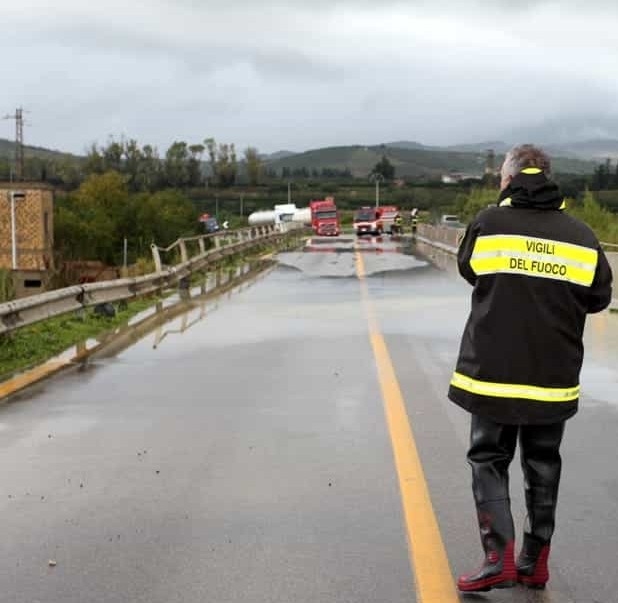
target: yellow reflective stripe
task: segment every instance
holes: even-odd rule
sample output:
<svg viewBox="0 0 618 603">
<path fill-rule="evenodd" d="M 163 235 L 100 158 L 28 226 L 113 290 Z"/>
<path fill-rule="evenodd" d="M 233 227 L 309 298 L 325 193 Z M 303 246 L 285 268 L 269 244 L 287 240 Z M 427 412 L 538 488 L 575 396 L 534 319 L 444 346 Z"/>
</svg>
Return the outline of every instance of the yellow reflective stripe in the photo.
<svg viewBox="0 0 618 603">
<path fill-rule="evenodd" d="M 561 260 L 570 260 L 584 264 L 588 264 L 596 269 L 598 254 L 596 249 L 568 243 L 535 237 L 530 237 L 519 235 L 482 235 L 475 240 L 474 254 L 492 252 L 510 252 L 552 256 Z"/>
<path fill-rule="evenodd" d="M 566 199 L 564 199 L 561 205 L 560 204 L 559 210 L 565 210 L 567 206 L 566 201 Z"/>
<path fill-rule="evenodd" d="M 580 268 L 560 262 L 504 256 L 472 259 L 469 264 L 477 276 L 500 273 L 518 274 L 533 277 L 548 278 L 568 282 L 584 286 L 590 286 L 594 278 L 594 270 Z"/>
<path fill-rule="evenodd" d="M 530 167 L 521 170 L 521 173 L 529 175 L 533 175 L 542 173 L 542 170 L 538 168 L 534 167 Z"/>
<path fill-rule="evenodd" d="M 568 388 L 551 388 L 520 384 L 499 383 L 480 381 L 455 372 L 452 377 L 451 384 L 453 386 L 471 393 L 490 397 L 528 399 L 537 401 L 548 402 L 565 402 L 577 399 L 579 396 L 580 389 L 579 385 Z"/>
</svg>

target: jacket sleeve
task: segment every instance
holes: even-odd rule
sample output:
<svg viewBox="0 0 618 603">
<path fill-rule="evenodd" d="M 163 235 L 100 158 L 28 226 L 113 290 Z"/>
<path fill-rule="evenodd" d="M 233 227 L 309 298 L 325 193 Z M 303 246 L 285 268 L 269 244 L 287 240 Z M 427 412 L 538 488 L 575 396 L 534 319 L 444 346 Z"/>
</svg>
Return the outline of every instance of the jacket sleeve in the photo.
<svg viewBox="0 0 618 603">
<path fill-rule="evenodd" d="M 473 220 L 467 227 L 464 237 L 459 246 L 457 257 L 459 273 L 465 280 L 473 286 L 476 284 L 477 276 L 471 267 L 470 262 L 474 247 L 479 231 L 479 226 L 476 220 Z"/>
<path fill-rule="evenodd" d="M 587 313 L 596 313 L 601 311 L 609 305 L 612 299 L 612 271 L 606 256 L 602 248 L 598 245 L 598 259 L 594 278 L 589 291 Z"/>
</svg>

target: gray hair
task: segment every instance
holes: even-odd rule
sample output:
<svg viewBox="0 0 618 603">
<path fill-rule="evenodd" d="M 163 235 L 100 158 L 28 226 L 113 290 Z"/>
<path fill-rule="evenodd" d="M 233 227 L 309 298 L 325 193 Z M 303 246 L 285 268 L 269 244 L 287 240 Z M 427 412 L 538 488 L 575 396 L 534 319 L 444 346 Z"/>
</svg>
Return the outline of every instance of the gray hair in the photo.
<svg viewBox="0 0 618 603">
<path fill-rule="evenodd" d="M 548 155 L 541 149 L 531 144 L 523 144 L 525 145 L 516 146 L 507 152 L 505 158 L 502 168 L 502 175 L 513 177 L 524 169 L 532 167 L 538 168 L 544 172 L 548 177 L 551 173 L 551 161 Z"/>
</svg>

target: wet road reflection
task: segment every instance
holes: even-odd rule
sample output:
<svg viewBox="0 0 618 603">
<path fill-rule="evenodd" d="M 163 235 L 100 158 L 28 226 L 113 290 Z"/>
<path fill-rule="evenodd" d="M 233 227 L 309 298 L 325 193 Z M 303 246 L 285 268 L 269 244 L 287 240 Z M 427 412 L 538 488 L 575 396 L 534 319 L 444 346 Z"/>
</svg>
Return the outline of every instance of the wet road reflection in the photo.
<svg viewBox="0 0 618 603">
<path fill-rule="evenodd" d="M 316 237 L 309 239 L 303 251 L 279 254 L 278 260 L 281 265 L 297 269 L 307 276 L 322 278 L 330 277 L 351 278 L 356 278 L 356 270 L 355 253 L 360 252 L 366 255 L 365 262 L 365 268 L 368 275 L 374 275 L 415 269 L 428 266 L 428 262 L 420 259 L 410 253 L 411 244 L 394 237 L 340 237 L 336 239 Z"/>
</svg>

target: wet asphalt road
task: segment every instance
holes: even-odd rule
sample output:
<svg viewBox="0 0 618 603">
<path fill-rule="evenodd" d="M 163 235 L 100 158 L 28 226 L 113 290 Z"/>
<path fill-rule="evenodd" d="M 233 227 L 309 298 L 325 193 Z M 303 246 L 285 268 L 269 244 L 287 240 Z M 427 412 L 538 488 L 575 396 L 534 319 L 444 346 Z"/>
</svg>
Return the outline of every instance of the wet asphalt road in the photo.
<svg viewBox="0 0 618 603">
<path fill-rule="evenodd" d="M 250 287 L 197 308 L 118 354 L 57 378 L 0 409 L 0 507 L 3 528 L 0 540 L 0 601 L 8 603 L 180 602 L 251 603 L 395 603 L 417 601 L 390 442 L 350 243 L 315 242 L 312 252 L 282 255 L 279 266 Z M 362 250 L 370 294 L 400 383 L 453 575 L 478 566 L 480 551 L 465 459 L 469 415 L 448 402 L 445 395 L 468 307 L 469 287 L 448 271 L 439 271 L 421 259 L 397 253 L 394 243 L 358 242 Z M 568 423 L 563 451 L 564 465 L 557 531 L 553 544 L 550 587 L 542 594 L 518 588 L 467 597 L 468 601 L 583 603 L 618 603 L 618 469 L 616 447 L 618 435 L 618 316 L 605 313 L 589 319 L 581 412 Z M 514 518 L 521 527 L 524 516 L 520 469 L 514 465 L 512 483 Z"/>
</svg>

